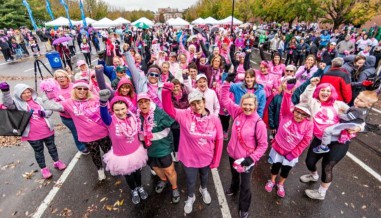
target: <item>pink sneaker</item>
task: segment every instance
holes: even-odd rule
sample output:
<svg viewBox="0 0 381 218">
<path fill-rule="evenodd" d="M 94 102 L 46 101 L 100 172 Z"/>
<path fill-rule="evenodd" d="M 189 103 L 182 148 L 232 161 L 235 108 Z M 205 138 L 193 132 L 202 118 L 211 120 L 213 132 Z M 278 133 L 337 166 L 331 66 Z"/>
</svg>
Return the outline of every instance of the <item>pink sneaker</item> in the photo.
<svg viewBox="0 0 381 218">
<path fill-rule="evenodd" d="M 67 167 L 66 166 L 62 161 L 58 160 L 57 162 L 54 162 L 54 166 L 56 169 L 63 170 Z"/>
<path fill-rule="evenodd" d="M 49 169 L 50 168 L 44 167 L 46 168 L 41 169 L 41 172 L 44 179 L 48 179 L 52 177 L 52 175 Z"/>
<path fill-rule="evenodd" d="M 270 180 L 268 180 L 267 184 L 265 186 L 265 190 L 268 192 L 272 192 L 273 188 L 275 184 Z"/>
<path fill-rule="evenodd" d="M 284 185 L 277 184 L 277 195 L 282 198 L 285 197 L 285 192 Z"/>
</svg>

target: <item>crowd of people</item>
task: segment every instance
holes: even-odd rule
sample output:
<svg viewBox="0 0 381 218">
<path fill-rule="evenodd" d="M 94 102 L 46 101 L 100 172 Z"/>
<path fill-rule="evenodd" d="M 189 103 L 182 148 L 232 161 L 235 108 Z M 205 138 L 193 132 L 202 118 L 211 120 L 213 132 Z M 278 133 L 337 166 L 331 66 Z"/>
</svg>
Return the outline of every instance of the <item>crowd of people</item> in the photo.
<svg viewBox="0 0 381 218">
<path fill-rule="evenodd" d="M 167 26 L 143 30 L 125 30 L 123 35 L 105 31 L 100 34 L 105 45 L 105 51 L 99 54 L 98 64 L 93 68 L 87 57 L 77 62 L 78 72 L 74 72 L 70 62 L 66 70 L 56 70 L 53 78 L 42 81 L 40 87 L 43 95 L 37 96 L 37 91 L 25 84 L 17 84 L 12 90 L 5 81 L 0 84 L 5 108 L 31 111 L 33 115 L 22 139 L 32 146 L 43 177 L 47 179 L 53 176 L 45 163 L 43 148 L 47 147 L 57 169 L 64 170 L 66 166 L 59 158 L 54 139 L 54 130 L 50 118 L 54 110 L 59 113 L 63 124 L 70 129 L 77 148 L 83 155 L 90 154 L 98 173 L 98 180 L 106 179 L 105 170 L 114 176 L 124 176 L 131 191 L 132 203 L 137 204 L 149 197 L 141 182 L 142 168 L 147 165 L 159 179 L 154 191 L 159 194 L 168 186 L 172 189 L 172 203 L 180 203 L 180 195 L 174 162 L 180 161 L 186 175 L 186 184 L 187 190 L 184 211 L 187 215 L 192 212 L 196 196 L 197 175 L 201 174 L 199 191 L 205 204 L 210 204 L 212 200 L 207 188 L 210 169 L 219 168 L 225 141 L 231 170 L 231 183 L 225 194 L 229 196 L 239 194 L 239 217 L 248 217 L 251 200 L 251 186 L 252 174 L 261 158 L 266 155 L 271 168 L 268 182 L 262 186 L 269 193 L 276 187 L 276 194 L 282 198 L 286 196 L 285 182 L 302 153 L 307 149 L 306 163 L 309 172 L 299 178 L 301 182 L 317 182 L 319 178 L 316 165 L 322 158 L 321 182 L 318 188 L 304 190 L 308 198 L 323 200 L 333 180 L 333 169 L 348 152 L 351 139 L 365 129 L 365 120 L 369 110 L 378 99 L 379 78 L 376 69 L 380 59 L 381 46 L 373 36 L 369 40 L 366 31 L 357 33 L 345 27 L 338 36 L 337 31 L 304 30 L 280 28 L 274 32 L 261 31 L 258 44 L 262 61 L 256 70 L 250 61 L 256 41 L 256 31 L 252 28 L 226 28 L 222 27 L 187 30 L 178 30 Z M 92 38 L 85 38 L 98 33 L 94 30 L 82 32 L 80 47 L 84 52 L 91 49 L 90 41 L 99 50 Z M 267 41 L 271 55 L 271 60 L 266 60 L 265 47 Z M 61 48 L 70 53 L 69 45 L 59 44 Z M 286 61 L 282 62 L 285 53 Z"/>
</svg>

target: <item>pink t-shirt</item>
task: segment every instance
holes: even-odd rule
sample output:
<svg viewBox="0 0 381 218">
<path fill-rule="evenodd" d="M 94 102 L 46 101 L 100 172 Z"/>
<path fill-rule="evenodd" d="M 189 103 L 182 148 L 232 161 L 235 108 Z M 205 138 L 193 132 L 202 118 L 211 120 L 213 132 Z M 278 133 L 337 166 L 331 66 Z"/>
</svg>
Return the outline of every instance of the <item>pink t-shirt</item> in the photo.
<svg viewBox="0 0 381 218">
<path fill-rule="evenodd" d="M 141 144 L 141 143 L 138 137 L 138 126 L 137 121 L 135 116 L 133 115 L 129 117 L 124 120 L 119 119 L 114 115 L 112 115 L 112 121 L 108 129 L 110 138 L 112 142 L 113 153 L 117 156 L 123 156 L 131 154 L 137 150 Z"/>
<path fill-rule="evenodd" d="M 108 131 L 106 127 L 102 121 L 100 116 L 99 101 L 96 99 L 91 99 L 83 101 L 78 101 L 71 99 L 62 102 L 65 111 L 69 113 L 70 116 L 73 120 L 77 130 L 78 134 L 78 138 L 80 142 L 90 142 L 98 140 L 103 138 L 108 135 Z"/>
<path fill-rule="evenodd" d="M 22 140 L 25 141 L 29 140 L 33 141 L 43 139 L 48 137 L 54 134 L 54 130 L 50 132 L 50 129 L 45 118 L 41 118 L 39 114 L 39 110 L 43 110 L 42 107 L 33 100 L 31 100 L 27 102 L 28 106 L 28 111 L 33 110 L 35 110 L 34 111 L 29 123 L 30 127 L 29 135 L 26 137 L 22 137 Z"/>
<path fill-rule="evenodd" d="M 324 106 L 322 105 L 320 109 L 314 116 L 313 125 L 314 123 L 314 136 L 315 136 L 320 139 L 322 138 L 324 131 L 326 128 L 338 123 L 339 123 L 339 119 L 338 114 L 334 106 Z"/>
<path fill-rule="evenodd" d="M 61 88 L 60 87 L 60 92 L 58 94 L 57 98 L 54 100 L 57 102 L 65 101 L 66 99 L 70 99 L 71 97 L 71 93 L 73 88 L 73 84 L 71 83 L 68 84 L 70 85 L 66 88 L 65 89 Z M 66 112 L 60 112 L 60 116 L 67 118 L 70 118 L 70 115 Z"/>
</svg>

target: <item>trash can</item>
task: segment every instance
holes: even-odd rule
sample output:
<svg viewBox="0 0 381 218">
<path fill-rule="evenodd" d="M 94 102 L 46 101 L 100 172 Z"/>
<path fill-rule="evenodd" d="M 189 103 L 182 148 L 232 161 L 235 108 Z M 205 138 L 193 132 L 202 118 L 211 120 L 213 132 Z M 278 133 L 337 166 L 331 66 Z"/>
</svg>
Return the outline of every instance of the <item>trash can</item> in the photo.
<svg viewBox="0 0 381 218">
<path fill-rule="evenodd" d="M 59 53 L 55 51 L 47 53 L 46 52 L 46 57 L 48 60 L 51 67 L 51 68 L 55 69 L 60 68 L 62 68 L 62 65 Z"/>
</svg>

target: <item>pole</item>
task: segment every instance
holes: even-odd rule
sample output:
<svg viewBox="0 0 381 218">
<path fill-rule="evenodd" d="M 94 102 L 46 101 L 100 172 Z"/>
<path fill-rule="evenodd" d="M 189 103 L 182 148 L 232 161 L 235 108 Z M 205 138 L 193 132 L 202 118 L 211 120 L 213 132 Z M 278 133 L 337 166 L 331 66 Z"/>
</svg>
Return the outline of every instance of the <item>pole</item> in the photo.
<svg viewBox="0 0 381 218">
<path fill-rule="evenodd" d="M 235 0 L 233 0 L 232 3 L 232 13 L 231 17 L 232 15 L 231 26 L 231 35 L 233 35 L 233 25 L 234 11 Z"/>
</svg>

